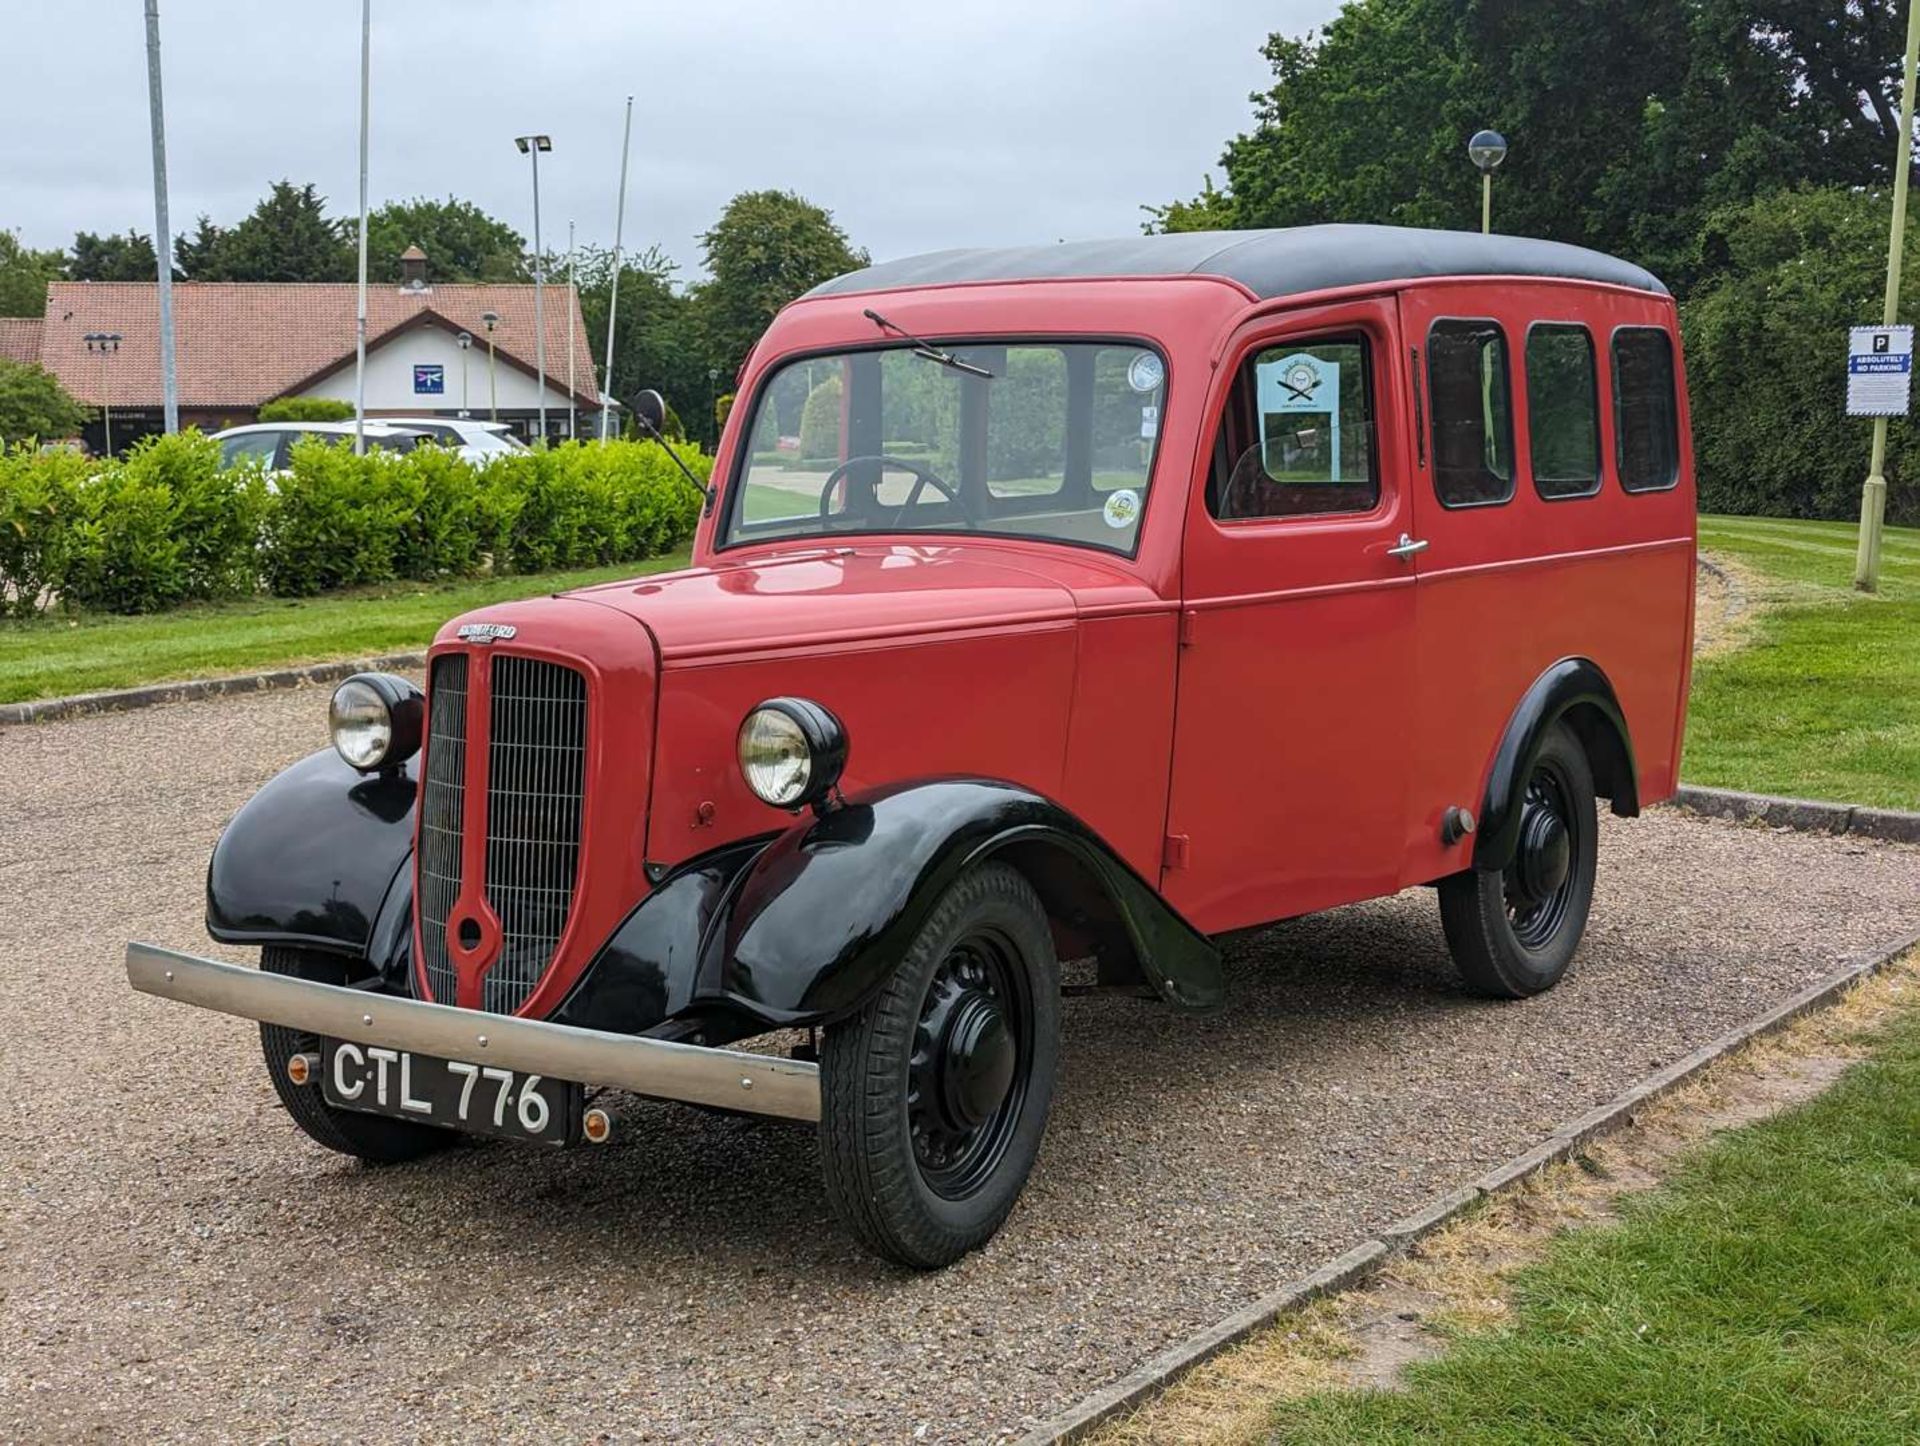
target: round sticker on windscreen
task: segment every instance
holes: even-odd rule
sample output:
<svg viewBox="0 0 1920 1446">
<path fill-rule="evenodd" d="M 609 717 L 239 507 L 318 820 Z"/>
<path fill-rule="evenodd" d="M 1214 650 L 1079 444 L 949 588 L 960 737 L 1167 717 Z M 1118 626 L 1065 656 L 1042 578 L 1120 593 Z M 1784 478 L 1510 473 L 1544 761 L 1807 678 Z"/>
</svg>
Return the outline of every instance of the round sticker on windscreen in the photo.
<svg viewBox="0 0 1920 1446">
<path fill-rule="evenodd" d="M 1138 518 L 1141 510 L 1141 500 L 1138 492 L 1131 488 L 1118 490 L 1108 495 L 1103 508 L 1103 518 L 1108 526 L 1117 530 L 1132 526 Z"/>
<path fill-rule="evenodd" d="M 1159 390 L 1164 380 L 1164 367 L 1158 354 L 1144 351 L 1136 354 L 1129 364 L 1127 375 L 1128 381 L 1133 390 L 1140 393 L 1149 393 Z"/>
</svg>

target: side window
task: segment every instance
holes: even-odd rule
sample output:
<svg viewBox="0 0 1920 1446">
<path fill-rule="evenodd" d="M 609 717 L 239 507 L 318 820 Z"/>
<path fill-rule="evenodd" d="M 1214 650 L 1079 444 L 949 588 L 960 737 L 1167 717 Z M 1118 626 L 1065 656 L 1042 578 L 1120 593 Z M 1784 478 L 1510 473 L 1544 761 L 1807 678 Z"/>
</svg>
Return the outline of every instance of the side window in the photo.
<svg viewBox="0 0 1920 1446">
<path fill-rule="evenodd" d="M 1370 346 L 1363 335 L 1286 343 L 1256 352 L 1241 366 L 1220 423 L 1206 501 L 1212 514 L 1223 521 L 1371 510 L 1380 496 Z"/>
<path fill-rule="evenodd" d="M 1590 496 L 1598 492 L 1601 478 L 1596 363 L 1592 337 L 1584 326 L 1565 324 L 1538 324 L 1528 332 L 1525 361 L 1531 468 L 1536 491 L 1542 498 L 1557 499 Z"/>
<path fill-rule="evenodd" d="M 1440 320 L 1429 331 L 1428 384 L 1435 486 L 1439 501 L 1448 508 L 1504 503 L 1513 496 L 1514 480 L 1509 368 L 1504 333 L 1492 320 Z"/>
<path fill-rule="evenodd" d="M 1666 331 L 1651 327 L 1624 327 L 1615 332 L 1612 344 L 1613 390 L 1619 473 L 1623 488 L 1630 493 L 1671 489 L 1678 482 L 1679 462 L 1678 412 L 1671 338 Z"/>
</svg>

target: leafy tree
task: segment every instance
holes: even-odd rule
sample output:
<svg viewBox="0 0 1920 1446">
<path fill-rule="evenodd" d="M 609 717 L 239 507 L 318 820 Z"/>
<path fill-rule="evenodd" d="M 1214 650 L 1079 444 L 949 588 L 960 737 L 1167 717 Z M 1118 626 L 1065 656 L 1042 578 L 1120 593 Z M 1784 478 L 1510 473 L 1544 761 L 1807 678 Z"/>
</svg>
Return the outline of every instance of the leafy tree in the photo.
<svg viewBox="0 0 1920 1446">
<path fill-rule="evenodd" d="M 1870 428 L 1845 414 L 1845 377 L 1832 359 L 1845 327 L 1880 314 L 1890 202 L 1886 195 L 1832 187 L 1782 192 L 1718 211 L 1708 220 L 1701 241 L 1706 277 L 1682 309 L 1692 407 L 1696 422 L 1696 463 L 1702 510 L 1837 519 L 1857 517 L 1860 486 L 1869 466 Z M 1888 520 L 1920 522 L 1920 435 L 1904 420 L 1890 427 Z M 1905 295 L 1920 295 L 1920 256 L 1909 250 L 1903 281 Z"/>
<path fill-rule="evenodd" d="M 769 190 L 738 194 L 728 203 L 715 225 L 700 238 L 710 279 L 697 289 L 696 299 L 711 364 L 730 377 L 779 310 L 812 287 L 832 277 L 867 264 L 867 253 L 854 248 L 828 211 L 791 192 Z"/>
<path fill-rule="evenodd" d="M 76 401 L 52 374 L 37 365 L 0 359 L 0 443 L 30 438 L 55 439 L 75 435 L 91 416 L 90 410 Z"/>
<path fill-rule="evenodd" d="M 226 230 L 201 217 L 192 237 L 183 238 L 175 257 L 188 277 L 195 280 L 305 282 L 342 281 L 355 279 L 357 258 L 341 224 L 326 217 L 324 200 L 312 184 L 297 187 L 289 181 L 278 181 L 248 217 Z"/>
<path fill-rule="evenodd" d="M 708 419 L 709 378 L 705 347 L 690 299 L 673 285 L 674 265 L 657 248 L 621 258 L 614 392 L 630 409 L 633 396 L 646 387 L 660 390 L 674 412 L 699 424 L 696 440 L 712 442 L 714 434 Z M 612 259 L 611 251 L 591 246 L 581 249 L 575 267 L 590 346 L 603 347 L 611 297 Z M 591 390 L 590 376 L 604 376 L 604 357 L 579 358 L 582 390 Z"/>
<path fill-rule="evenodd" d="M 1818 7 L 1788 0 L 1352 0 L 1322 32 L 1302 38 L 1274 35 L 1264 48 L 1276 82 L 1254 98 L 1254 127 L 1225 147 L 1225 188 L 1148 211 L 1163 229 L 1364 221 L 1470 228 L 1477 224 L 1478 186 L 1463 153 L 1465 137 L 1484 124 L 1501 129 L 1514 145 L 1495 185 L 1495 221 L 1500 230 L 1592 245 L 1642 260 L 1683 292 L 1693 279 L 1697 236 L 1710 213 L 1787 184 L 1887 180 L 1897 104 L 1893 73 L 1902 23 L 1893 0 Z"/>
<path fill-rule="evenodd" d="M 369 277 L 396 282 L 400 276 L 399 256 L 408 246 L 417 244 L 428 256 L 429 279 L 453 282 L 522 282 L 530 279 L 526 241 L 514 228 L 490 216 L 471 203 L 450 197 L 443 201 L 420 198 L 389 203 L 369 213 Z"/>
<path fill-rule="evenodd" d="M 46 290 L 48 283 L 62 277 L 64 258 L 58 251 L 37 251 L 25 246 L 15 232 L 0 230 L 0 316 L 42 317 L 46 308 Z"/>
<path fill-rule="evenodd" d="M 148 282 L 157 280 L 157 260 L 151 238 L 131 229 L 124 235 L 98 235 L 88 232 L 76 233 L 66 270 L 69 279 L 80 281 L 115 282 Z"/>
</svg>

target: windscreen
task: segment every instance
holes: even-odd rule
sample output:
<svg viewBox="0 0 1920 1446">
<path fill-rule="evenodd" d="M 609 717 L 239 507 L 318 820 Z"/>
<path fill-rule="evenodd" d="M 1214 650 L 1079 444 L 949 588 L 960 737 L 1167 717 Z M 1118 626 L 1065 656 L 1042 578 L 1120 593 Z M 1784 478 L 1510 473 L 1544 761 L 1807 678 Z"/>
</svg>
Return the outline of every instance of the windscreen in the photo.
<svg viewBox="0 0 1920 1446">
<path fill-rule="evenodd" d="M 1030 536 L 1131 554 L 1138 539 L 1157 445 L 1166 372 L 1159 353 L 1137 343 L 1055 342 L 964 344 L 943 341 L 925 347 L 908 344 L 800 358 L 781 366 L 759 390 L 730 495 L 726 539 L 729 544 L 792 537 L 907 532 Z"/>
</svg>

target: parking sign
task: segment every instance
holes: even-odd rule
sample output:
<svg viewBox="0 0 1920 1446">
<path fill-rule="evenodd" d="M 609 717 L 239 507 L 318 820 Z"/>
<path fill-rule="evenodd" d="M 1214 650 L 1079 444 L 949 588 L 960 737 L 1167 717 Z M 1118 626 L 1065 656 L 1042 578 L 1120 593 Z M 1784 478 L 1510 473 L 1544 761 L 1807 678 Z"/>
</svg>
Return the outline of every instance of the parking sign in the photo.
<svg viewBox="0 0 1920 1446">
<path fill-rule="evenodd" d="M 1851 327 L 1848 366 L 1847 413 L 1854 416 L 1885 417 L 1904 417 L 1909 411 L 1913 353 L 1913 326 L 1906 325 Z"/>
</svg>

